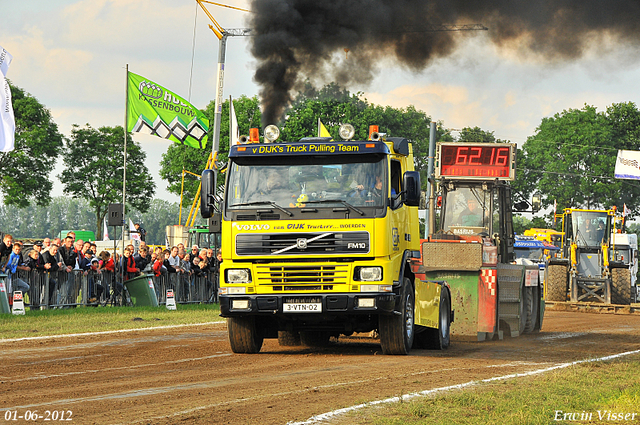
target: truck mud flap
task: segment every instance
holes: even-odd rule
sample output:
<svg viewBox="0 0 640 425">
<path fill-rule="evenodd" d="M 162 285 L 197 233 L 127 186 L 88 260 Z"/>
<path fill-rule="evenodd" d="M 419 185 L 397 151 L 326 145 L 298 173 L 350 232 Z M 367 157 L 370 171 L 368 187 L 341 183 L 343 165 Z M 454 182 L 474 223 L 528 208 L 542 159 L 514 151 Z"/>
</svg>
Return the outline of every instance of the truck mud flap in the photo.
<svg viewBox="0 0 640 425">
<path fill-rule="evenodd" d="M 491 339 L 497 330 L 497 305 L 496 270 L 489 268 L 473 271 L 425 271 L 425 279 L 430 280 L 443 280 L 448 283 L 451 291 L 452 310 L 456 312 L 454 321 L 451 325 L 451 334 L 454 335 L 475 337 L 479 341 Z"/>
</svg>

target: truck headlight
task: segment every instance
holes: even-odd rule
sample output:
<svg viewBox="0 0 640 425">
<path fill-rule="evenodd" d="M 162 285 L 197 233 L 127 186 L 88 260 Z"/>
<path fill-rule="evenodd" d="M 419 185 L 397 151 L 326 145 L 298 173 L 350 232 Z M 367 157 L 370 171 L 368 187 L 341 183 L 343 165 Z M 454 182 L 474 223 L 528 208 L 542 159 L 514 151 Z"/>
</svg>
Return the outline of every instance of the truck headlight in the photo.
<svg viewBox="0 0 640 425">
<path fill-rule="evenodd" d="M 382 267 L 357 267 L 355 271 L 355 277 L 354 275 L 355 280 L 364 281 L 381 281 L 383 276 L 382 271 Z"/>
<path fill-rule="evenodd" d="M 226 269 L 226 282 L 230 284 L 251 283 L 251 274 L 249 269 Z"/>
</svg>

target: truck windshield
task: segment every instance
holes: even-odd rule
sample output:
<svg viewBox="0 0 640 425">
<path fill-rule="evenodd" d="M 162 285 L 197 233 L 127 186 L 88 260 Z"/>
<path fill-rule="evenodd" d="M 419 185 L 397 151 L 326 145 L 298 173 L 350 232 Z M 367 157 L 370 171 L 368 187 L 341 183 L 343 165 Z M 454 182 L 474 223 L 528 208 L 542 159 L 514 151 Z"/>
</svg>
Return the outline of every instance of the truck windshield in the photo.
<svg viewBox="0 0 640 425">
<path fill-rule="evenodd" d="M 491 191 L 472 187 L 458 187 L 453 190 L 446 191 L 444 200 L 445 210 L 444 219 L 442 225 L 442 230 L 461 235 L 473 235 L 490 232 Z"/>
<path fill-rule="evenodd" d="M 276 165 L 247 165 L 233 162 L 229 170 L 227 197 L 227 209 L 239 209 L 256 208 L 256 202 L 273 202 L 284 208 L 304 207 L 307 203 L 314 208 L 343 206 L 345 202 L 351 205 L 361 207 L 383 207 L 389 195 L 386 174 L 386 161 L 377 158 L 372 162 L 362 162 L 364 159 L 353 157 L 354 162 L 359 159 L 359 163 L 342 163 L 326 162 L 333 158 L 325 158 L 325 162 L 301 165 L 299 160 L 293 163 L 296 158 L 286 158 L 292 163 L 283 163 Z"/>
<path fill-rule="evenodd" d="M 514 251 L 517 259 L 527 259 L 536 262 L 542 261 L 544 258 L 543 250 L 540 248 L 515 248 Z"/>
<path fill-rule="evenodd" d="M 603 243 L 604 238 L 604 243 L 608 243 L 608 232 L 607 228 L 609 223 L 607 212 L 585 211 L 572 211 L 572 229 L 576 244 L 580 247 L 596 247 Z"/>
</svg>

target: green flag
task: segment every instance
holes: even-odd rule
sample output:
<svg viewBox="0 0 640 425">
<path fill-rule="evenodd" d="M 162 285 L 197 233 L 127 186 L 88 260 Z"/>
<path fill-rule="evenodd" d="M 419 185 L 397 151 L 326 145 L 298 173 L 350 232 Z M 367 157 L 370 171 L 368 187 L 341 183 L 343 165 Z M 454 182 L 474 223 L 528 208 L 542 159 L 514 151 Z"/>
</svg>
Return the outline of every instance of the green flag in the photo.
<svg viewBox="0 0 640 425">
<path fill-rule="evenodd" d="M 175 141 L 175 142 L 202 149 L 206 146 L 209 122 L 203 113 L 181 97 L 159 85 L 139 75 L 128 72 L 128 109 L 127 113 L 128 131 L 144 133 Z"/>
</svg>

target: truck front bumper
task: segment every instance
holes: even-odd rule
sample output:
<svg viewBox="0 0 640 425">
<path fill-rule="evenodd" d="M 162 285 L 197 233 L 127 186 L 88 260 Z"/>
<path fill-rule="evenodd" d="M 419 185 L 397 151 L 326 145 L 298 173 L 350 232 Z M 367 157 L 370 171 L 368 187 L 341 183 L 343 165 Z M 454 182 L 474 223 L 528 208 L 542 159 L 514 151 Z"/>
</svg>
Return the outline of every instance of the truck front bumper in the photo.
<svg viewBox="0 0 640 425">
<path fill-rule="evenodd" d="M 393 293 L 337 293 L 335 294 L 288 294 L 250 295 L 246 294 L 238 295 L 220 295 L 220 309 L 222 317 L 229 317 L 253 315 L 268 315 L 303 316 L 310 317 L 316 315 L 352 315 L 393 314 L 399 300 L 399 296 Z M 294 311 L 285 311 L 284 304 L 312 304 L 316 305 L 317 310 L 304 312 Z"/>
</svg>

